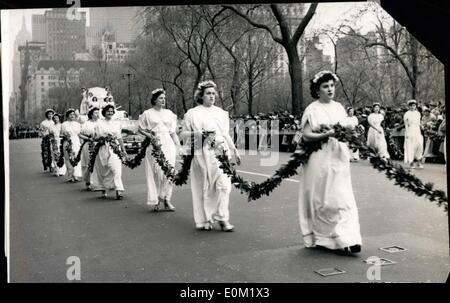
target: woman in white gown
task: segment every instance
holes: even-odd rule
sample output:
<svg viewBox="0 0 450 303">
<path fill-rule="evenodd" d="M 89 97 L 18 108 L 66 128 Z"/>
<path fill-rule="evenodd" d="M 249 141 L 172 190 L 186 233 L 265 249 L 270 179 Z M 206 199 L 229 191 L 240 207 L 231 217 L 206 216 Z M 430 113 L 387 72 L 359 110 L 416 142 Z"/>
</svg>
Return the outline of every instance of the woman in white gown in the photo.
<svg viewBox="0 0 450 303">
<path fill-rule="evenodd" d="M 339 103 L 333 100 L 335 92 L 335 83 L 339 80 L 334 73 L 327 71 L 321 71 L 311 81 L 310 88 L 312 97 L 317 99 L 306 108 L 302 117 L 301 126 L 305 142 L 311 141 L 326 140 L 321 149 L 311 155 L 307 164 L 303 166 L 300 174 L 299 203 L 299 221 L 305 247 L 323 247 L 329 249 L 356 253 L 361 251 L 362 243 L 357 205 L 353 193 L 349 160 L 351 156 L 347 144 L 339 141 L 333 137 L 335 130 L 320 131 L 324 125 L 331 126 L 339 123 L 345 126 L 347 117 L 344 107 Z"/>
<path fill-rule="evenodd" d="M 358 126 L 359 122 L 357 117 L 354 114 L 354 110 L 352 107 L 348 107 L 347 110 L 347 122 L 346 126 L 354 129 Z M 356 151 L 351 151 L 351 157 L 350 161 L 352 162 L 360 160 L 359 159 L 359 150 L 354 150 Z"/>
<path fill-rule="evenodd" d="M 421 115 L 417 109 L 417 104 L 416 100 L 409 100 L 408 103 L 409 110 L 404 114 L 405 134 L 404 151 L 404 163 L 409 164 L 411 169 L 415 168 L 414 163 L 416 163 L 418 168 L 423 168 L 421 163 L 423 152 L 423 137 L 421 133 Z"/>
<path fill-rule="evenodd" d="M 42 121 L 39 129 L 40 135 L 42 139 L 41 146 L 41 152 L 42 160 L 44 171 L 50 170 L 50 172 L 53 170 L 51 158 L 51 148 L 50 141 L 48 136 L 50 133 L 51 128 L 54 124 L 52 118 L 55 112 L 51 109 L 46 109 L 45 114 L 46 120 Z"/>
<path fill-rule="evenodd" d="M 157 89 L 152 92 L 151 103 L 153 107 L 143 112 L 139 117 L 139 132 L 146 136 L 152 136 L 150 132 L 154 132 L 159 140 L 162 151 L 170 165 L 175 166 L 177 146 L 179 150 L 180 145 L 178 137 L 176 133 L 177 125 L 177 117 L 172 111 L 165 109 L 166 99 L 165 91 L 162 89 Z M 172 182 L 166 178 L 163 172 L 151 154 L 150 150 L 148 150 L 145 159 L 145 170 L 147 185 L 147 205 L 155 211 L 163 210 L 172 211 L 176 211 L 170 200 L 172 196 L 173 186 Z"/>
<path fill-rule="evenodd" d="M 211 81 L 207 81 L 199 83 L 194 97 L 199 105 L 187 111 L 184 117 L 182 134 L 183 142 L 188 142 L 188 147 L 192 135 L 194 138 L 194 157 L 191 166 L 191 183 L 194 217 L 196 228 L 200 230 L 212 230 L 214 222 L 218 222 L 223 231 L 233 231 L 234 226 L 229 223 L 229 197 L 231 190 L 231 180 L 219 167 L 219 163 L 215 155 L 215 151 L 209 148 L 209 144 L 203 144 L 202 139 L 202 135 L 203 131 L 214 132 L 216 145 L 226 151 L 228 155 L 234 154 L 237 164 L 240 164 L 240 157 L 236 148 L 230 136 L 229 131 L 230 124 L 228 112 L 214 105 L 216 94 L 216 84 Z"/>
<path fill-rule="evenodd" d="M 82 171 L 83 179 L 85 182 L 87 192 L 92 190 L 90 183 L 90 173 L 89 168 L 90 158 L 89 149 L 94 140 L 95 128 L 99 119 L 99 108 L 95 106 L 88 108 L 87 112 L 88 120 L 81 125 L 81 131 L 79 135 L 83 142 L 88 141 L 84 145 L 81 154 L 80 162 Z"/>
<path fill-rule="evenodd" d="M 373 103 L 373 112 L 368 116 L 368 120 L 369 128 L 367 135 L 367 145 L 372 148 L 376 150 L 379 156 L 385 158 L 390 158 L 387 148 L 387 143 L 385 137 L 384 130 L 381 125 L 382 121 L 384 120 L 384 116 L 380 112 L 380 103 Z"/>
<path fill-rule="evenodd" d="M 52 152 L 52 165 L 54 173 L 56 177 L 62 176 L 66 174 L 66 167 L 64 163 L 62 167 L 58 167 L 57 164 L 58 161 L 60 156 L 60 144 L 61 140 L 60 136 L 61 132 L 61 125 L 62 127 L 61 119 L 62 121 L 61 115 L 55 113 L 52 118 L 54 124 L 50 129 L 50 133 L 54 136 L 51 140 Z"/>
<path fill-rule="evenodd" d="M 101 146 L 95 160 L 94 169 L 90 179 L 92 190 L 98 191 L 102 191 L 102 199 L 107 197 L 106 190 L 116 190 L 116 199 L 119 200 L 123 198 L 122 193 L 124 190 L 122 179 L 122 163 L 118 155 L 114 153 L 113 149 L 109 143 L 106 143 L 102 146 Z M 116 143 L 119 143 L 122 156 L 126 158 L 126 153 L 121 135 L 121 121 L 111 119 L 115 113 L 115 107 L 112 105 L 107 105 L 102 109 L 101 114 L 106 118 L 103 120 L 99 120 L 95 128 L 95 140 L 105 137 L 109 135 L 113 137 Z"/>
<path fill-rule="evenodd" d="M 61 135 L 70 138 L 72 142 L 73 158 L 75 158 L 80 148 L 80 143 L 79 134 L 81 130 L 81 124 L 77 120 L 77 116 L 75 110 L 71 108 L 67 110 L 65 115 L 67 120 L 62 124 L 61 129 Z M 68 182 L 79 182 L 82 176 L 81 165 L 79 162 L 74 168 L 69 159 L 69 155 L 66 149 L 68 145 L 68 141 L 65 141 L 63 145 L 64 159 L 67 170 L 67 174 Z"/>
</svg>

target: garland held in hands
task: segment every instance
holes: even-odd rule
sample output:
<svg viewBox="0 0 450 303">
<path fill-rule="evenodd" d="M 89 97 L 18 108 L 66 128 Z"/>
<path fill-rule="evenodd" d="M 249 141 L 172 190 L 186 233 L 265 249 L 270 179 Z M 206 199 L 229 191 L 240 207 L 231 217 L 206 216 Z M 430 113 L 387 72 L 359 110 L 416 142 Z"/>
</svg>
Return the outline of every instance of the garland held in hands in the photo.
<svg viewBox="0 0 450 303">
<path fill-rule="evenodd" d="M 376 151 L 368 146 L 363 142 L 361 133 L 357 130 L 342 127 L 339 123 L 333 127 L 335 131 L 334 137 L 340 141 L 348 143 L 350 149 L 359 149 L 363 159 L 364 158 L 370 157 L 370 162 L 374 168 L 381 172 L 384 171 L 387 178 L 395 181 L 395 185 L 399 186 L 413 192 L 419 196 L 424 196 L 433 202 L 437 202 L 438 206 L 444 206 L 445 211 L 448 211 L 448 206 L 446 194 L 442 191 L 433 189 L 433 184 L 429 183 L 425 184 L 415 176 L 407 171 L 400 165 L 394 163 L 389 159 L 385 159 L 378 156 Z M 230 176 L 231 180 L 235 187 L 248 194 L 248 201 L 259 199 L 263 195 L 269 195 L 274 189 L 280 185 L 282 180 L 296 174 L 296 169 L 301 165 L 306 164 L 310 156 L 313 152 L 318 151 L 327 140 L 312 142 L 304 142 L 303 139 L 300 145 L 300 151 L 293 154 L 288 162 L 276 171 L 274 175 L 263 182 L 258 184 L 246 181 L 236 174 L 236 172 L 224 152 L 218 154 L 217 159 L 221 162 L 221 167 L 226 174 Z M 326 130 L 326 127 L 322 127 L 322 131 Z"/>
<path fill-rule="evenodd" d="M 118 156 L 122 163 L 127 163 L 124 159 L 124 154 L 121 150 L 120 146 L 117 142 L 117 138 L 114 136 L 110 134 L 108 134 L 97 139 L 95 144 L 93 144 L 93 148 L 90 148 L 89 153 L 90 151 L 90 159 L 88 168 L 91 173 L 93 172 L 96 158 L 101 147 L 107 143 L 109 144 L 115 154 Z"/>
<path fill-rule="evenodd" d="M 57 166 L 60 168 L 64 166 L 64 144 L 67 139 L 67 137 L 66 136 L 62 136 L 61 138 L 59 150 L 59 157 L 57 162 Z"/>
<path fill-rule="evenodd" d="M 51 143 L 50 139 L 51 139 L 50 135 L 46 135 L 42 137 L 41 146 L 41 154 L 42 162 L 44 169 L 45 170 L 51 167 L 52 158 L 51 153 Z"/>
</svg>

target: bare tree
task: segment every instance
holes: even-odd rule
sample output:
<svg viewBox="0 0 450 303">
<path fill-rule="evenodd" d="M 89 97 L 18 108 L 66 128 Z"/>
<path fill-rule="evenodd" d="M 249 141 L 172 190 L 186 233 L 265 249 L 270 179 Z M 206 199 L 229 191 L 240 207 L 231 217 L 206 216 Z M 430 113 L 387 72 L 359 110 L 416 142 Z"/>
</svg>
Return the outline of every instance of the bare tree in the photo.
<svg viewBox="0 0 450 303">
<path fill-rule="evenodd" d="M 269 25 L 255 21 L 255 19 L 252 15 L 253 10 L 258 8 L 258 6 L 250 8 L 245 13 L 239 8 L 229 5 L 224 5 L 223 7 L 231 10 L 244 19 L 250 24 L 255 27 L 266 30 L 271 36 L 273 40 L 283 46 L 286 52 L 289 62 L 289 72 L 291 80 L 292 104 L 292 111 L 298 115 L 303 108 L 303 98 L 302 93 L 303 89 L 302 84 L 302 66 L 298 51 L 298 43 L 304 32 L 306 27 L 312 18 L 319 3 L 314 3 L 310 5 L 306 14 L 302 19 L 293 33 L 288 19 L 288 14 L 283 14 L 281 5 L 277 4 L 271 4 L 270 9 L 273 17 L 275 17 L 277 23 L 279 34 L 275 31 L 273 27 Z"/>
</svg>

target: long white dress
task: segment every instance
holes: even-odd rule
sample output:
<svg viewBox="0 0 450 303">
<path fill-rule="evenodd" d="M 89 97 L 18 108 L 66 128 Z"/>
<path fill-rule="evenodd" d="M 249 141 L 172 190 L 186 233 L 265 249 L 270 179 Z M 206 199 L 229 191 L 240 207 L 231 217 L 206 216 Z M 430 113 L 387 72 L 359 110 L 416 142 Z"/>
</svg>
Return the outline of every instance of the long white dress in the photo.
<svg viewBox="0 0 450 303">
<path fill-rule="evenodd" d="M 206 144 L 194 151 L 194 157 L 191 166 L 191 184 L 193 203 L 194 220 L 198 228 L 202 227 L 209 222 L 214 222 L 213 216 L 222 221 L 229 221 L 229 196 L 231 192 L 231 180 L 219 167 L 219 163 L 215 156 L 215 152 Z M 216 106 L 207 107 L 199 105 L 189 110 L 188 110 L 184 117 L 183 126 L 183 131 L 216 131 L 216 145 L 221 145 L 229 155 L 229 148 L 226 141 L 222 135 L 229 134 L 229 129 L 230 125 L 228 112 L 227 112 Z"/>
<path fill-rule="evenodd" d="M 44 139 L 44 137 L 50 134 L 51 129 L 54 124 L 53 120 L 51 120 L 45 119 L 47 120 L 42 121 L 40 125 L 40 131 L 42 138 L 43 141 Z M 46 159 L 42 159 L 44 170 L 51 167 L 51 162 Z M 46 150 L 49 151 L 47 148 L 49 147 L 47 146 L 45 147 L 43 146 L 44 142 L 42 142 L 41 145 L 41 152 L 44 152 L 43 148 L 46 148 Z M 51 147 L 50 149 L 50 155 L 51 157 Z"/>
<path fill-rule="evenodd" d="M 153 131 L 159 139 L 162 151 L 170 164 L 175 168 L 176 154 L 176 147 L 171 135 L 176 132 L 177 124 L 177 116 L 171 111 L 167 109 L 162 109 L 158 111 L 152 108 L 143 112 L 139 117 L 139 127 L 146 131 Z M 150 150 L 147 150 L 145 161 L 145 170 L 147 185 L 147 205 L 157 205 L 159 202 L 158 198 L 165 199 L 170 202 L 174 185 L 165 176 L 163 172 L 151 154 Z"/>
<path fill-rule="evenodd" d="M 122 178 L 122 164 L 120 159 L 113 151 L 108 142 L 105 145 L 101 146 L 95 161 L 94 170 L 90 177 L 91 185 L 94 190 L 112 190 L 123 191 L 124 189 Z M 111 134 L 117 138 L 121 138 L 121 125 L 120 121 L 114 120 L 99 120 L 95 128 L 95 137 L 97 138 Z"/>
<path fill-rule="evenodd" d="M 411 164 L 415 160 L 419 161 L 422 157 L 423 151 L 423 137 L 421 133 L 420 125 L 421 121 L 421 114 L 417 110 L 413 111 L 409 110 L 404 115 L 405 131 L 404 154 L 404 163 Z"/>
<path fill-rule="evenodd" d="M 90 177 L 89 164 L 90 160 L 89 149 L 89 144 L 91 143 L 87 142 L 89 143 L 84 144 L 81 154 L 80 162 L 82 171 L 83 179 L 86 183 L 90 183 Z M 88 137 L 93 138 L 95 134 L 95 128 L 98 121 L 88 120 L 81 125 L 81 134 Z"/>
<path fill-rule="evenodd" d="M 62 124 L 58 123 L 59 124 L 54 124 L 50 129 L 50 133 L 53 134 L 54 138 L 54 145 L 52 143 L 52 166 L 54 170 L 54 174 L 57 176 L 62 176 L 66 174 L 66 167 L 64 163 L 62 167 L 58 167 L 57 164 L 59 158 L 60 146 L 61 139 L 60 136 Z M 55 148 L 56 150 L 53 149 L 53 145 Z"/>
<path fill-rule="evenodd" d="M 367 145 L 375 149 L 380 157 L 390 158 L 387 148 L 387 143 L 385 137 L 384 129 L 382 128 L 381 123 L 384 119 L 384 117 L 382 114 L 372 113 L 368 117 L 368 122 L 372 125 L 379 129 L 381 129 L 381 133 L 380 133 L 372 127 L 369 127 L 367 138 Z"/>
<path fill-rule="evenodd" d="M 358 212 L 353 192 L 350 168 L 350 152 L 348 146 L 334 138 L 329 138 L 328 142 L 323 145 L 321 149 L 311 155 L 308 162 L 302 169 L 300 175 L 299 200 L 299 221 L 305 247 L 314 247 L 318 245 L 332 249 L 340 249 L 350 246 L 362 244 Z M 340 103 L 333 101 L 327 104 L 315 101 L 306 108 L 302 118 L 301 124 L 302 130 L 308 123 L 314 132 L 318 132 L 322 124 L 331 125 L 338 123 L 345 126 L 346 114 L 345 109 Z"/>
<path fill-rule="evenodd" d="M 69 136 L 72 142 L 72 147 L 75 157 L 78 153 L 81 145 L 79 136 L 78 135 L 81 130 L 81 124 L 76 121 L 65 121 L 61 127 L 61 134 Z M 81 178 L 82 176 L 81 164 L 79 162 L 74 168 L 69 160 L 69 156 L 66 150 L 66 146 L 69 144 L 66 140 L 63 147 L 64 153 L 64 159 L 67 170 L 67 175 L 68 179 L 77 178 Z"/>
</svg>

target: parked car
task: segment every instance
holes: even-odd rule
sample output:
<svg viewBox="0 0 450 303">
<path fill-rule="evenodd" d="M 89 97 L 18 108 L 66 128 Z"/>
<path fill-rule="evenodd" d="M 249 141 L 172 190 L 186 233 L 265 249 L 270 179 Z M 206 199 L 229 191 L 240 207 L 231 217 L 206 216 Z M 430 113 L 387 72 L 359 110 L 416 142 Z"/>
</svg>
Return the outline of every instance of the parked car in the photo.
<svg viewBox="0 0 450 303">
<path fill-rule="evenodd" d="M 132 154 L 137 153 L 139 152 L 145 137 L 139 134 L 127 133 L 122 133 L 122 137 L 124 144 L 125 150 L 126 148 L 127 153 Z"/>
</svg>

